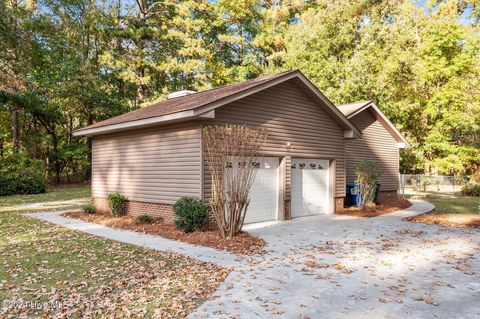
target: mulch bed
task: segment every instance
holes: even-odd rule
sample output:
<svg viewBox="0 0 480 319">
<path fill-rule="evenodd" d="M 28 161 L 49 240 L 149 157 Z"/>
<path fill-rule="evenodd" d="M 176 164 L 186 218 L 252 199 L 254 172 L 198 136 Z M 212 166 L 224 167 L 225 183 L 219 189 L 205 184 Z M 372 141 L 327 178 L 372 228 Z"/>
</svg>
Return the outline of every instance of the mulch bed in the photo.
<svg viewBox="0 0 480 319">
<path fill-rule="evenodd" d="M 384 200 L 381 204 L 376 205 L 376 207 L 367 209 L 366 211 L 362 211 L 357 207 L 353 206 L 344 208 L 340 210 L 337 210 L 336 214 L 344 215 L 348 215 L 360 217 L 374 217 L 386 214 L 405 209 L 412 205 L 408 200 L 399 198 L 400 199 L 389 198 Z"/>
<path fill-rule="evenodd" d="M 431 213 L 427 213 L 411 217 L 405 218 L 404 220 L 411 222 L 423 223 L 440 225 L 448 227 L 469 228 L 480 228 L 480 215 L 476 214 L 442 214 L 433 212 Z"/>
<path fill-rule="evenodd" d="M 201 246 L 205 246 L 234 253 L 247 255 L 263 253 L 266 242 L 263 239 L 255 237 L 245 232 L 242 232 L 232 239 L 223 239 L 220 235 L 218 231 L 212 230 L 198 231 L 190 233 L 186 233 L 177 229 L 175 225 L 169 224 L 165 224 L 161 219 L 157 218 L 151 223 L 140 223 L 135 217 L 130 215 L 119 217 L 104 213 L 88 214 L 81 212 L 72 212 L 63 214 L 66 217 L 80 219 L 84 221 L 100 224 L 113 228 L 130 230 L 159 236 L 170 239 Z"/>
</svg>

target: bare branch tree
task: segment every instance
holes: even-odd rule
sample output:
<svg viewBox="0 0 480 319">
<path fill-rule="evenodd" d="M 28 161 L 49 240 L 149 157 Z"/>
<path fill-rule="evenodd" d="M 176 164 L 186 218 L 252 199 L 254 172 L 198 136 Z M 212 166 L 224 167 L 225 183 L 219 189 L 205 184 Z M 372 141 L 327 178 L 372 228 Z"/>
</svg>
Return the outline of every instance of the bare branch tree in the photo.
<svg viewBox="0 0 480 319">
<path fill-rule="evenodd" d="M 249 192 L 253 184 L 256 174 L 256 170 L 261 160 L 261 149 L 265 142 L 267 134 L 265 130 L 249 128 L 245 126 L 231 125 L 209 126 L 204 128 L 203 135 L 205 150 L 205 157 L 210 171 L 212 183 L 212 192 L 209 204 L 223 238 L 231 238 L 241 231 L 250 201 Z"/>
</svg>

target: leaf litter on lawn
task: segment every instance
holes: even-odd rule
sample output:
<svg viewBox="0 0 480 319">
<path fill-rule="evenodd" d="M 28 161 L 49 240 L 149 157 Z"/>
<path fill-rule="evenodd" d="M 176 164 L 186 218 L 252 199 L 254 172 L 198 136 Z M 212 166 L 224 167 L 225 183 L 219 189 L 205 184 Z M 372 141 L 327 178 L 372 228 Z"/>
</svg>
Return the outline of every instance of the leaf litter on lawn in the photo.
<svg viewBox="0 0 480 319">
<path fill-rule="evenodd" d="M 0 318 L 57 318 L 69 316 L 76 318 L 146 317 L 169 318 L 184 317 L 210 296 L 213 291 L 221 284 L 230 270 L 208 263 L 202 262 L 177 254 L 156 251 L 108 240 L 69 230 L 14 214 L 0 215 L 0 253 L 3 257 L 0 272 L 0 300 L 22 302 L 48 302 L 59 307 L 46 307 L 42 309 L 32 309 L 32 307 L 0 307 Z"/>
</svg>

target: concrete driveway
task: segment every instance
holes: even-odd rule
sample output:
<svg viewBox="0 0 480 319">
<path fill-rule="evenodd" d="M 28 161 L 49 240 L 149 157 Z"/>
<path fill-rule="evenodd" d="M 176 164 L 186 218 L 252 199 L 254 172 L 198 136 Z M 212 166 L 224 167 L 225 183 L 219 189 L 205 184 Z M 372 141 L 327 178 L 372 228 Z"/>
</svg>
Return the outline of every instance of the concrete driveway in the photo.
<svg viewBox="0 0 480 319">
<path fill-rule="evenodd" d="M 401 217 L 415 214 L 415 210 L 386 216 L 367 219 L 333 216 L 324 216 L 305 218 L 250 231 L 268 241 L 268 253 L 261 257 L 252 258 L 229 275 L 212 300 L 206 302 L 189 317 L 194 318 L 378 318 L 480 318 L 480 232 L 476 230 L 451 229 L 438 226 L 402 222 Z"/>
</svg>

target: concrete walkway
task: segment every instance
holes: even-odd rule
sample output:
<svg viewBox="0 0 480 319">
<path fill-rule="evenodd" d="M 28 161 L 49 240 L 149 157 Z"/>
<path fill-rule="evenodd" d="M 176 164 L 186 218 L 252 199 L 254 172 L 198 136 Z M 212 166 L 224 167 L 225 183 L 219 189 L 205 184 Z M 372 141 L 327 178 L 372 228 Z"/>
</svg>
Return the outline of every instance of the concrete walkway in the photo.
<svg viewBox="0 0 480 319">
<path fill-rule="evenodd" d="M 230 273 L 213 297 L 188 317 L 193 318 L 348 318 L 356 319 L 397 318 L 480 318 L 480 232 L 475 229 L 459 229 L 423 224 L 404 222 L 401 218 L 430 211 L 434 206 L 424 201 L 412 201 L 413 205 L 405 210 L 374 218 L 360 218 L 344 216 L 321 216 L 302 218 L 250 231 L 254 235 L 263 237 L 267 242 L 268 253 L 262 256 L 250 258 Z"/>
<path fill-rule="evenodd" d="M 25 216 L 43 220 L 58 225 L 90 234 L 130 244 L 163 251 L 169 251 L 186 255 L 202 261 L 211 262 L 223 266 L 230 267 L 238 265 L 240 259 L 235 255 L 229 253 L 216 250 L 212 248 L 197 246 L 152 235 L 126 230 L 109 228 L 99 224 L 82 221 L 77 219 L 67 218 L 60 215 L 70 211 L 59 211 L 55 212 L 33 213 L 25 214 Z"/>
<path fill-rule="evenodd" d="M 191 314 L 189 318 L 353 318 L 357 319 L 394 318 L 480 318 L 480 232 L 475 229 L 459 229 L 405 222 L 401 219 L 433 210 L 434 206 L 424 201 L 414 200 L 412 206 L 405 210 L 374 218 L 361 218 L 345 216 L 320 216 L 301 218 L 260 228 L 252 227 L 249 232 L 267 240 L 267 253 L 261 256 L 241 257 L 211 249 L 135 232 L 108 228 L 100 225 L 62 217 L 63 212 L 33 213 L 29 216 L 94 235 L 158 250 L 167 250 L 187 255 L 201 260 L 235 267 L 210 300 L 206 302 Z"/>
<path fill-rule="evenodd" d="M 61 201 L 54 201 L 35 203 L 26 203 L 18 205 L 18 208 L 23 210 L 28 209 L 36 209 L 36 210 L 40 209 L 45 210 L 53 209 L 56 207 L 74 206 L 78 206 L 80 207 L 92 201 L 91 200 L 90 198 L 82 198 L 80 199 L 76 199 Z"/>
</svg>

